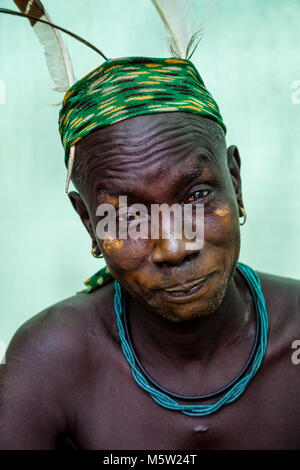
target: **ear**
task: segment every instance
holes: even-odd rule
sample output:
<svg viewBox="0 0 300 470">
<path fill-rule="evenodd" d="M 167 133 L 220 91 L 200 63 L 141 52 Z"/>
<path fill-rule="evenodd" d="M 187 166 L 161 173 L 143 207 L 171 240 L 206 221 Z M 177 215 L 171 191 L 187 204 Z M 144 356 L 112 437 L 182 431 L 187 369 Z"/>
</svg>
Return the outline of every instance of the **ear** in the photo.
<svg viewBox="0 0 300 470">
<path fill-rule="evenodd" d="M 233 185 L 239 207 L 244 207 L 242 195 L 242 190 L 240 170 L 241 166 L 241 161 L 239 152 L 237 146 L 233 145 L 227 148 L 227 162 Z M 244 214 L 240 213 L 240 217 Z"/>
<path fill-rule="evenodd" d="M 84 202 L 79 193 L 75 192 L 76 191 L 72 191 L 68 193 L 68 196 L 75 210 L 78 214 L 80 217 L 83 224 L 87 230 L 93 240 L 94 240 L 94 235 L 88 211 Z"/>
</svg>

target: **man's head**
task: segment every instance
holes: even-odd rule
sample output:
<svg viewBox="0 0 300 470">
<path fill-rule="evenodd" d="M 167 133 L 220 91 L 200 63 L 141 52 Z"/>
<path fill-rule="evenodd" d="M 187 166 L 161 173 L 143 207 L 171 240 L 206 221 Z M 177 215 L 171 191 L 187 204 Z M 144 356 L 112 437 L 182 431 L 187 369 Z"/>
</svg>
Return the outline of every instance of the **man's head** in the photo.
<svg viewBox="0 0 300 470">
<path fill-rule="evenodd" d="M 227 152 L 224 131 L 218 123 L 199 115 L 183 112 L 169 112 L 133 117 L 95 131 L 84 137 L 76 146 L 76 162 L 73 174 L 73 181 L 80 194 L 73 192 L 68 195 L 92 238 L 94 244 L 103 254 L 112 275 L 139 301 L 158 314 L 174 322 L 178 322 L 195 318 L 214 312 L 222 302 L 238 259 L 240 246 L 239 221 L 239 206 L 243 206 L 241 191 L 239 154 L 236 147 L 230 147 Z M 127 195 L 128 204 L 142 203 L 150 209 L 151 204 L 204 204 L 204 245 L 202 249 L 188 250 L 184 239 L 127 239 L 109 238 L 102 240 L 97 239 L 96 228 L 99 219 L 96 215 L 97 205 L 109 202 L 117 207 L 119 195 Z M 209 275 L 204 286 L 190 298 L 168 294 L 165 289 Z M 129 219 L 122 222 L 126 224 L 132 223 Z"/>
</svg>

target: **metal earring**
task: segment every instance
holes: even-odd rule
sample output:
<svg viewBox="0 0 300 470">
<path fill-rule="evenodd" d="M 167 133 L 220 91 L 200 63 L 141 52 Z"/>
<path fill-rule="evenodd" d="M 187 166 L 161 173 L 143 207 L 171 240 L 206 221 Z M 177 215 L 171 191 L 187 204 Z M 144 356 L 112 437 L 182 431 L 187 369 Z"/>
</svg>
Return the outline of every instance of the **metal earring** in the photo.
<svg viewBox="0 0 300 470">
<path fill-rule="evenodd" d="M 97 247 L 98 246 L 96 246 L 92 248 L 91 253 L 95 258 L 103 258 L 103 253 L 102 255 L 101 251 L 99 255 L 96 255 Z"/>
<path fill-rule="evenodd" d="M 246 210 L 241 206 L 240 205 L 240 209 L 243 215 L 243 221 L 244 222 L 240 223 L 240 226 L 244 225 L 246 223 L 247 217 Z"/>
</svg>

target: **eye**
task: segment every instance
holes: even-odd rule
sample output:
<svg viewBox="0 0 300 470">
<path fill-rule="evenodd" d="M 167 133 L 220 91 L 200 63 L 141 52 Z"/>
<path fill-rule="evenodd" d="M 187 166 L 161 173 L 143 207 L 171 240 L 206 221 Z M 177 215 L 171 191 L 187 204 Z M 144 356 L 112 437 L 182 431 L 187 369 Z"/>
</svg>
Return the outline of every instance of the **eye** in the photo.
<svg viewBox="0 0 300 470">
<path fill-rule="evenodd" d="M 141 222 L 149 219 L 148 215 L 147 210 L 136 208 L 132 207 L 128 208 L 125 206 L 119 208 L 117 218 L 118 223 L 123 225 L 134 224 L 143 223 Z"/>
<path fill-rule="evenodd" d="M 198 189 L 198 190 L 194 192 L 189 196 L 188 197 L 185 202 L 188 203 L 192 203 L 202 199 L 206 197 L 210 192 L 208 189 Z"/>
<path fill-rule="evenodd" d="M 124 223 L 130 223 L 130 222 L 138 220 L 140 218 L 140 214 L 134 213 L 131 214 L 126 212 L 122 212 L 124 213 L 120 213 L 118 217 L 119 222 Z"/>
</svg>

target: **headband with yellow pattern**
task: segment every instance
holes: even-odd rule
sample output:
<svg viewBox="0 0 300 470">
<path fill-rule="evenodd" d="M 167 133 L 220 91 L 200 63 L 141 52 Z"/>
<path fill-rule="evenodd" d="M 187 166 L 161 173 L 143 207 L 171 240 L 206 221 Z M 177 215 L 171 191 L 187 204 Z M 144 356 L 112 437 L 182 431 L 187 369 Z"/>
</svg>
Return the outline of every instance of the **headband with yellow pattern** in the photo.
<svg viewBox="0 0 300 470">
<path fill-rule="evenodd" d="M 67 165 L 71 147 L 95 129 L 108 126 L 131 117 L 146 114 L 180 111 L 195 113 L 214 120 L 220 124 L 226 133 L 226 128 L 223 122 L 218 106 L 206 88 L 202 79 L 192 62 L 188 60 L 173 58 L 163 58 L 129 57 L 109 60 L 75 83 L 66 93 L 59 116 L 59 128 L 63 145 L 65 149 L 65 164 Z"/>
</svg>

